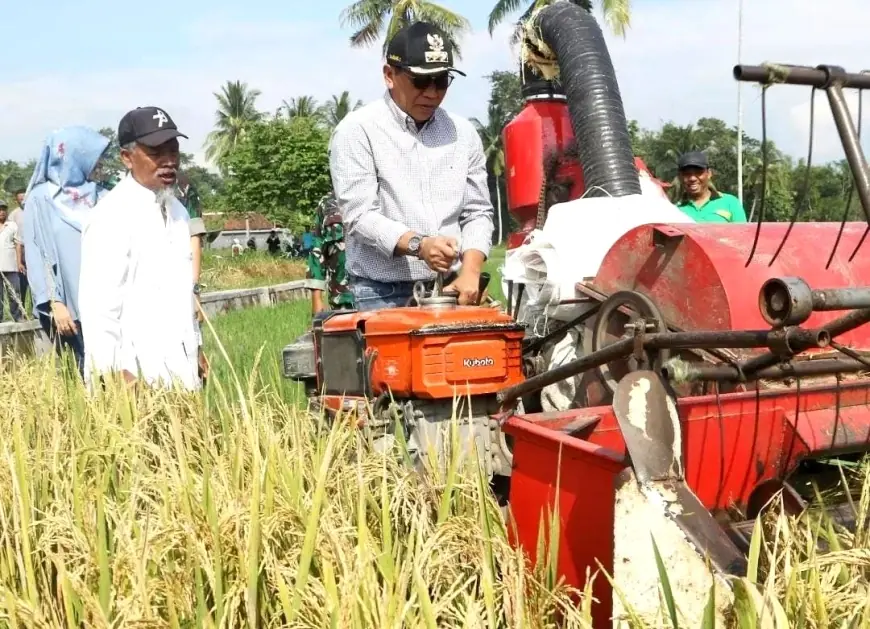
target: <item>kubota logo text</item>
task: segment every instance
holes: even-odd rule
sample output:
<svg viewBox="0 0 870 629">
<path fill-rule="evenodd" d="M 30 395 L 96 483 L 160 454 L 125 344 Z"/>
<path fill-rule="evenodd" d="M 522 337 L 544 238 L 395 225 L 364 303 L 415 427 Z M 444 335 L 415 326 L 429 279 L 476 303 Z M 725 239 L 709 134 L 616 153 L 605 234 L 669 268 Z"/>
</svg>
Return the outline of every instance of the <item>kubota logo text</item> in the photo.
<svg viewBox="0 0 870 629">
<path fill-rule="evenodd" d="M 494 360 L 490 356 L 485 358 L 467 358 L 463 360 L 463 366 L 467 368 L 471 368 L 490 367 L 494 365 Z"/>
</svg>

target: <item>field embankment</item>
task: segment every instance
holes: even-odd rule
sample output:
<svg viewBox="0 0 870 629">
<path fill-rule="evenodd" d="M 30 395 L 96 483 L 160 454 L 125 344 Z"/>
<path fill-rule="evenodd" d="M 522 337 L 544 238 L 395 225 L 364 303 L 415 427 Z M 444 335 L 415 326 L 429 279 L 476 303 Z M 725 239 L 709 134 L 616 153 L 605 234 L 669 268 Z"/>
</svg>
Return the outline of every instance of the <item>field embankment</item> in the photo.
<svg viewBox="0 0 870 629">
<path fill-rule="evenodd" d="M 224 290 L 260 287 L 284 283 L 305 278 L 307 270 L 307 264 L 305 260 L 276 257 L 264 252 L 245 251 L 241 256 L 232 257 L 229 251 L 220 251 L 204 250 L 203 255 L 201 281 L 204 291 L 208 292 Z"/>
</svg>

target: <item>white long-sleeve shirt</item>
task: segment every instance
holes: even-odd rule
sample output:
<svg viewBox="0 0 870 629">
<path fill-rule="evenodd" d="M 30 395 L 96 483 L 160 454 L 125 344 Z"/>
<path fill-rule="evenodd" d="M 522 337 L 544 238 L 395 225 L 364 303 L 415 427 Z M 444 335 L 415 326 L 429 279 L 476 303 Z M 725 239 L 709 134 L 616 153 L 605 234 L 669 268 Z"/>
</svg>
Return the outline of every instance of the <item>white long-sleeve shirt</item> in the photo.
<svg viewBox="0 0 870 629">
<path fill-rule="evenodd" d="M 199 345 L 195 328 L 192 256 L 187 211 L 179 201 L 173 198 L 164 218 L 154 193 L 128 176 L 96 205 L 83 230 L 79 304 L 84 341 L 86 374 L 128 371 L 154 386 L 170 386 L 174 381 L 187 389 L 199 389 L 198 362 Z"/>
</svg>

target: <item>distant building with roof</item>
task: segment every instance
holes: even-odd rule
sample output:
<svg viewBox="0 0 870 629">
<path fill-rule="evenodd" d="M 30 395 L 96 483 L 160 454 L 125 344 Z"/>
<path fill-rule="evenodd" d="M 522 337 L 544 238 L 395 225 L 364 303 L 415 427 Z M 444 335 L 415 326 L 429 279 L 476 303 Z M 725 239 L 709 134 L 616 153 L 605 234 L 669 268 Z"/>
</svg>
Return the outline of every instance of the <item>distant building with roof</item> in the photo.
<svg viewBox="0 0 870 629">
<path fill-rule="evenodd" d="M 213 212 L 207 212 L 202 214 L 208 231 L 206 239 L 206 247 L 210 249 L 231 249 L 234 240 L 238 239 L 245 248 L 248 240 L 254 237 L 258 251 L 267 249 L 266 241 L 272 230 L 276 230 L 284 239 L 291 235 L 288 230 L 284 229 L 260 213 L 253 212 L 242 215 L 238 214 L 231 215 Z"/>
</svg>

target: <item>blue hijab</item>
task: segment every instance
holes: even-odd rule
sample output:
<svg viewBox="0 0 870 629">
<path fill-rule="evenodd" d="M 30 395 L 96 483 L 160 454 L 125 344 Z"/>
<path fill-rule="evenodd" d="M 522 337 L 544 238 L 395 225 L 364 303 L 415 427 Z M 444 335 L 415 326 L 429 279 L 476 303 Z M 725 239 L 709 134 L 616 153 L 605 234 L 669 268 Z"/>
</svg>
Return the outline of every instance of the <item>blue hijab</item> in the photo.
<svg viewBox="0 0 870 629">
<path fill-rule="evenodd" d="M 98 184 L 87 180 L 109 144 L 109 139 L 92 129 L 79 126 L 72 126 L 57 130 L 48 137 L 41 152 L 27 189 L 26 196 L 30 197 L 32 190 L 46 183 L 55 184 L 51 188 L 50 198 L 66 222 L 80 231 L 82 217 L 78 210 L 91 208 L 95 205 L 102 190 Z"/>
<path fill-rule="evenodd" d="M 22 235 L 28 278 L 32 292 L 35 313 L 48 315 L 48 303 L 53 300 L 65 303 L 75 321 L 78 316 L 77 302 L 81 252 L 81 232 L 91 209 L 106 191 L 97 184 L 87 180 L 109 143 L 108 139 L 95 131 L 84 127 L 68 127 L 56 131 L 48 137 L 40 154 L 27 190 Z"/>
</svg>

